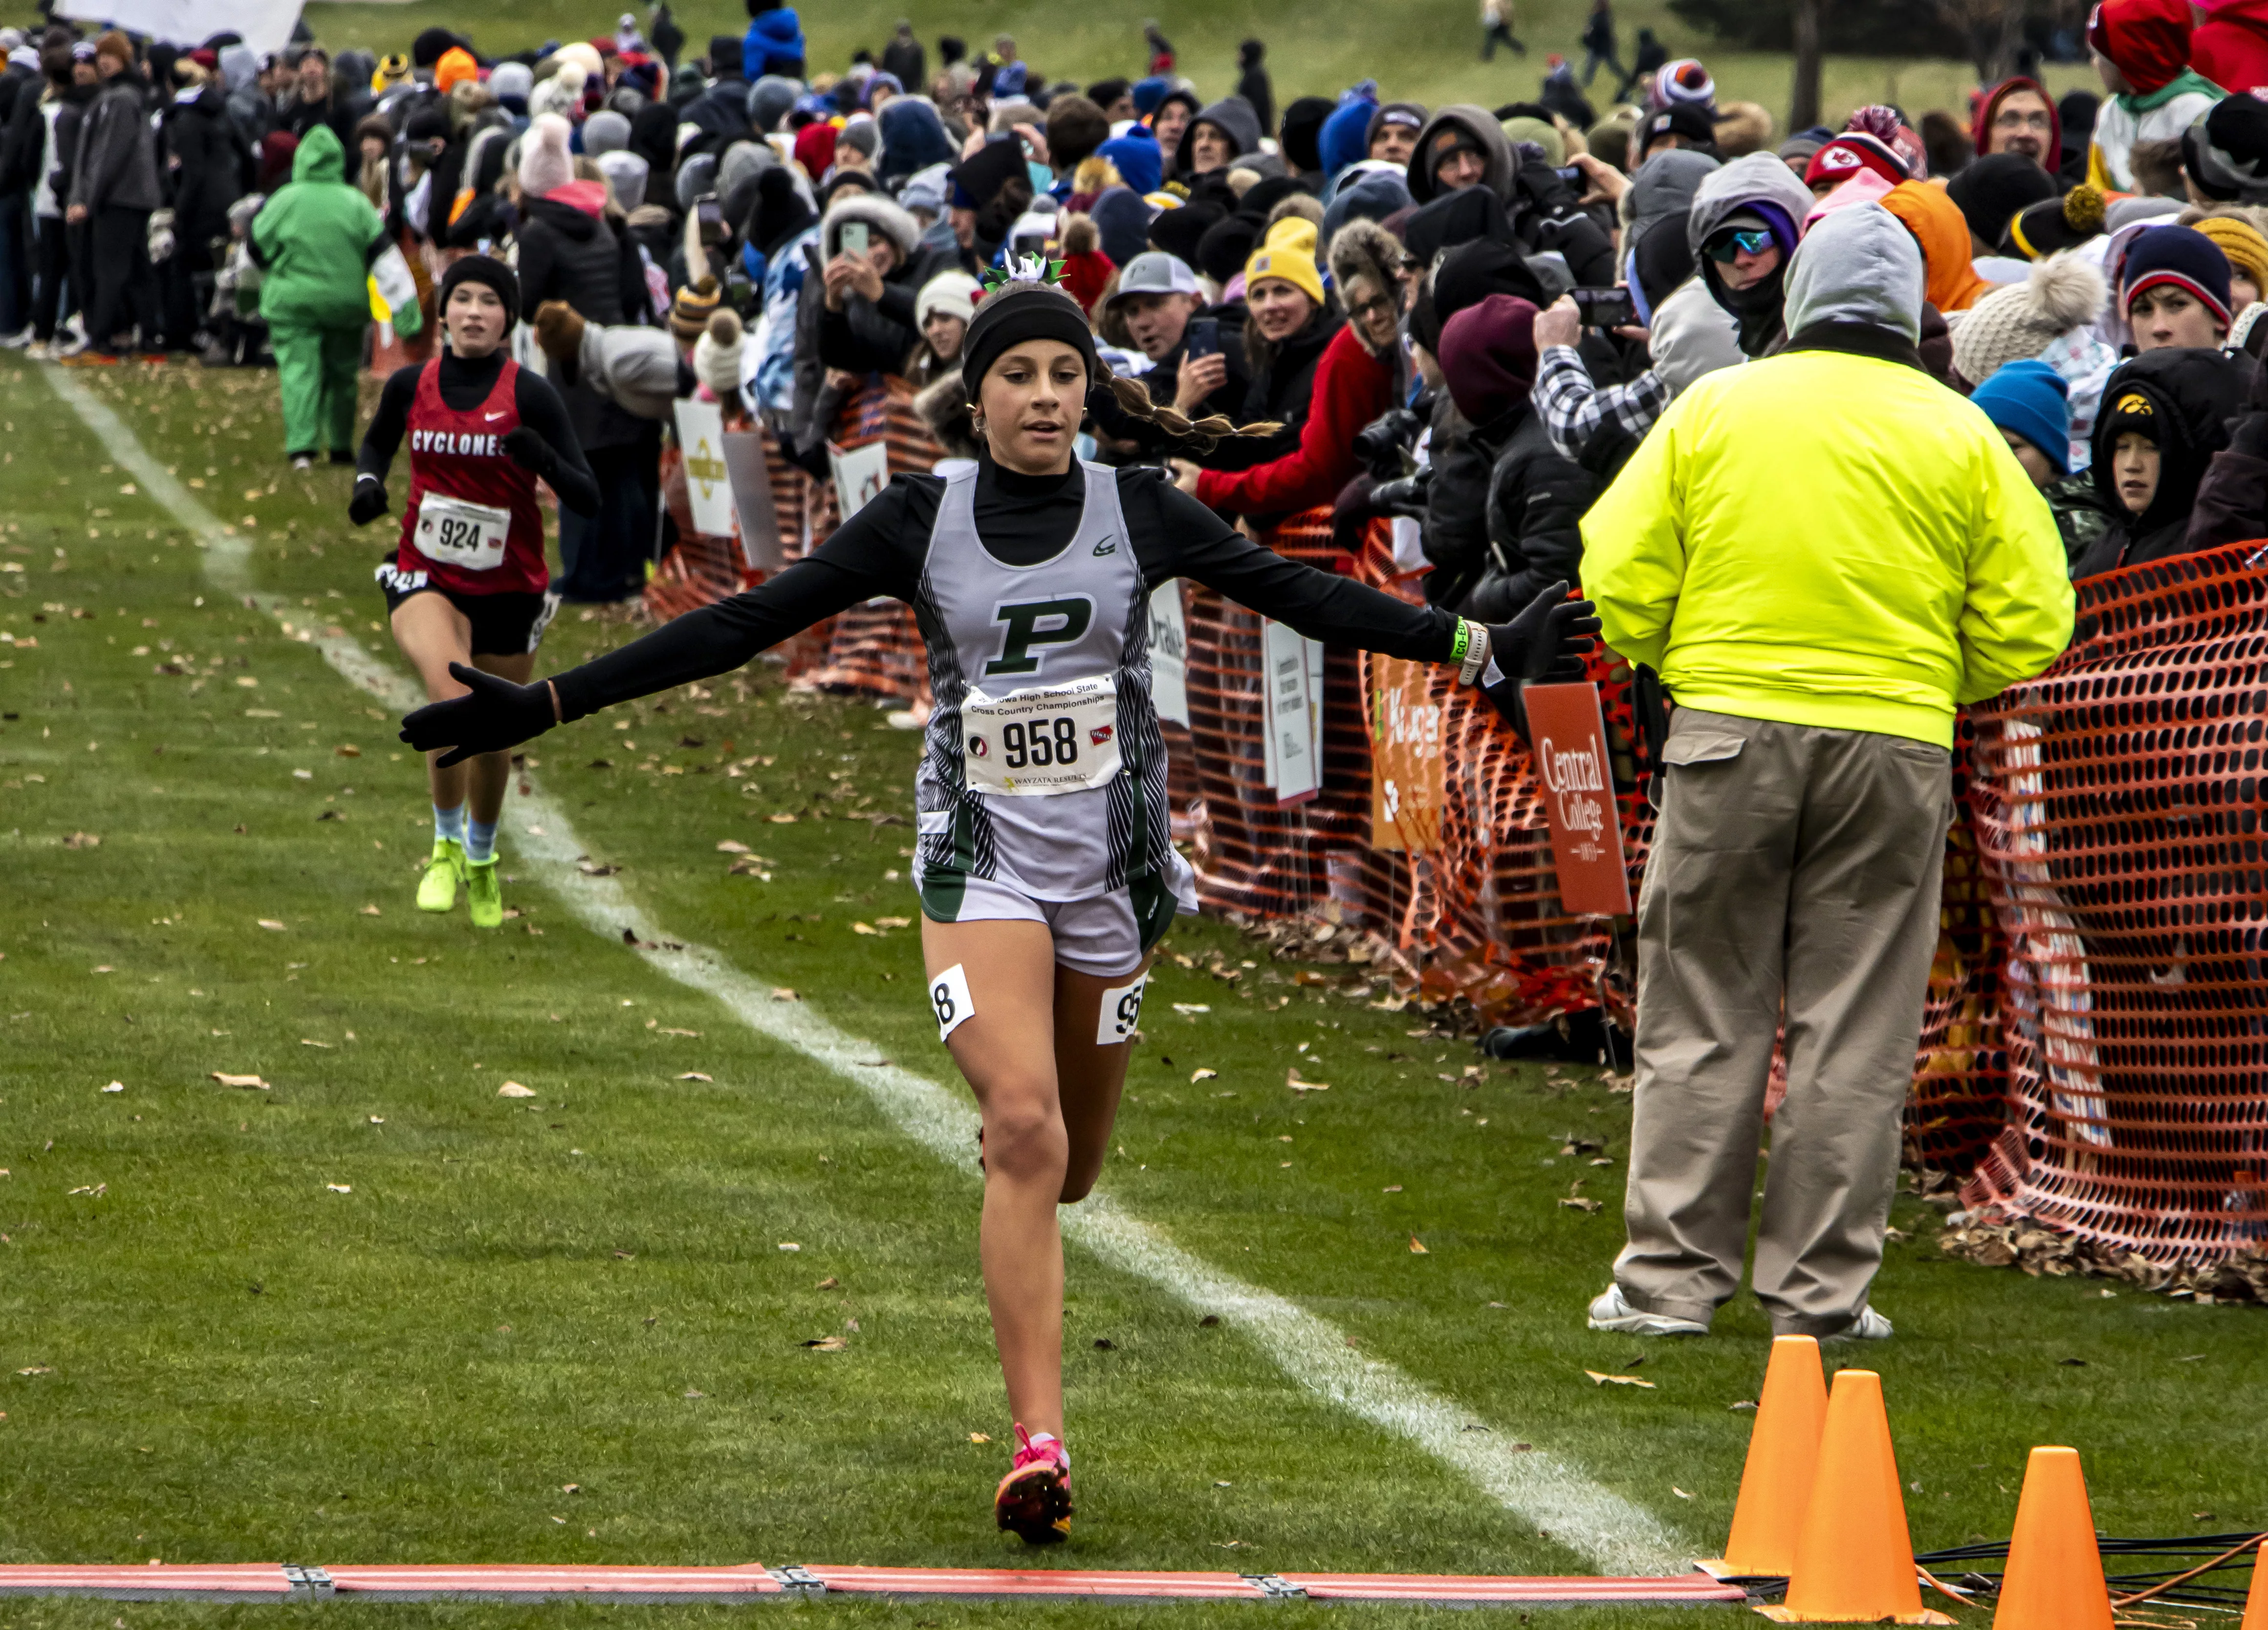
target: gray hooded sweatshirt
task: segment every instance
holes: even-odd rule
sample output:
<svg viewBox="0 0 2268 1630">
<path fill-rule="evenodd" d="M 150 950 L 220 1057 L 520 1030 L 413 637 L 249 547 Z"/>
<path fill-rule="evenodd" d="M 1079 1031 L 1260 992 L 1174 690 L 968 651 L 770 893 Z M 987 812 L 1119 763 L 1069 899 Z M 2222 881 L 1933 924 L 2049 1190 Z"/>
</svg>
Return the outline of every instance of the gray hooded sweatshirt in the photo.
<svg viewBox="0 0 2268 1630">
<path fill-rule="evenodd" d="M 1911 343 L 1918 341 L 1926 276 L 1919 246 L 1902 223 L 1877 202 L 1845 206 L 1826 215 L 1805 237 L 1790 266 L 1786 281 L 1786 324 L 1791 339 L 1798 339 L 1808 329 L 1823 323 L 1862 324 L 1887 330 Z"/>
<path fill-rule="evenodd" d="M 1185 128 L 1176 149 L 1175 173 L 1184 178 L 1192 173 L 1195 128 L 1200 123 L 1210 123 L 1229 135 L 1237 155 L 1258 153 L 1263 133 L 1256 111 L 1243 97 L 1233 95 L 1204 108 Z"/>
<path fill-rule="evenodd" d="M 1442 130 L 1459 129 L 1473 139 L 1484 155 L 1485 166 L 1482 182 L 1509 203 L 1514 173 L 1511 147 L 1498 122 L 1485 109 L 1475 105 L 1454 104 L 1444 106 L 1422 128 L 1405 176 L 1412 201 L 1421 206 L 1445 194 L 1434 184 L 1432 147 Z"/>
<path fill-rule="evenodd" d="M 1706 174 L 1699 182 L 1688 218 L 1688 240 L 1697 262 L 1706 239 L 1734 212 L 1762 202 L 1778 207 L 1800 232 L 1815 201 L 1809 190 L 1774 153 L 1762 152 L 1744 156 Z"/>
<path fill-rule="evenodd" d="M 1651 227 L 1660 220 L 1688 214 L 1697 193 L 1707 178 L 1720 167 L 1718 160 L 1707 155 L 1688 150 L 1671 149 L 1653 156 L 1636 171 L 1625 196 L 1624 245 L 1632 252 Z"/>
</svg>

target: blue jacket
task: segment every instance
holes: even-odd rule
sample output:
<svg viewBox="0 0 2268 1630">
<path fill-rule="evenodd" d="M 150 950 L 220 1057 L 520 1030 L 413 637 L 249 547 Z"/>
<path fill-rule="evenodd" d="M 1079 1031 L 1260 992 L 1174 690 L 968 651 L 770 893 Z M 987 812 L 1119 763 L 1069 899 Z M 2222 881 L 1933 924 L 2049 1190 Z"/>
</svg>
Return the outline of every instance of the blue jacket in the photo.
<svg viewBox="0 0 2268 1630">
<path fill-rule="evenodd" d="M 797 11 L 788 7 L 762 12 L 754 18 L 743 40 L 742 71 L 750 83 L 768 72 L 800 79 L 805 70 L 806 43 Z"/>
<path fill-rule="evenodd" d="M 1327 179 L 1367 156 L 1366 138 L 1369 123 L 1379 106 L 1373 99 L 1344 100 L 1324 121 L 1318 143 L 1323 173 Z"/>
</svg>

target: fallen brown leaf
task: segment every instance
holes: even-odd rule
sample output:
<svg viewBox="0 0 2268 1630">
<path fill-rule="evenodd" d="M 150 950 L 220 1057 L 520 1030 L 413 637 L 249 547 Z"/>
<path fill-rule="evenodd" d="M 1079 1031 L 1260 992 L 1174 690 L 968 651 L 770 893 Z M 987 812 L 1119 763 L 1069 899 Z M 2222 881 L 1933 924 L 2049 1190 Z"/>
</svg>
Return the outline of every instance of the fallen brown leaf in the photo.
<svg viewBox="0 0 2268 1630">
<path fill-rule="evenodd" d="M 265 1090 L 270 1090 L 270 1085 L 256 1074 L 233 1074 L 211 1071 L 211 1079 L 225 1086 Z"/>
<path fill-rule="evenodd" d="M 1608 1374 L 1586 1369 L 1584 1373 L 1597 1384 L 1602 1385 L 1609 1384 L 1635 1387 L 1646 1390 L 1656 1390 L 1654 1383 L 1635 1377 Z"/>
<path fill-rule="evenodd" d="M 677 1079 L 681 1081 L 688 1081 L 703 1083 L 712 1083 L 714 1078 L 711 1076 L 701 1072 L 688 1071 L 679 1076 Z"/>
<path fill-rule="evenodd" d="M 1430 1254 L 1428 1248 L 1413 1234 L 1410 1238 L 1409 1249 L 1411 1254 Z"/>
<path fill-rule="evenodd" d="M 537 1095 L 534 1090 L 516 1082 L 508 1080 L 499 1086 L 497 1096 L 510 1098 L 532 1098 Z"/>
</svg>

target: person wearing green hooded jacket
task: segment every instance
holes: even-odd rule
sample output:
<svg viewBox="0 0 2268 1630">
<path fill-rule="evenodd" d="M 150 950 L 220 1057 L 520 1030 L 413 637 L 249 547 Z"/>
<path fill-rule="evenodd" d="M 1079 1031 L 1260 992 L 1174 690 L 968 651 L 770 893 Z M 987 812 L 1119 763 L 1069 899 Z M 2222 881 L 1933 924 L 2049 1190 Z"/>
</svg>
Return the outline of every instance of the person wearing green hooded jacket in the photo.
<svg viewBox="0 0 2268 1630">
<path fill-rule="evenodd" d="M 335 464 L 351 464 L 362 340 L 372 314 L 366 286 L 372 264 L 389 245 L 383 219 L 360 190 L 345 180 L 343 148 L 328 126 L 310 128 L 296 151 L 291 180 L 271 195 L 254 220 L 248 239 L 253 258 L 263 269 L 260 302 L 278 364 L 287 455 L 295 469 L 309 468 L 320 446 Z"/>
</svg>

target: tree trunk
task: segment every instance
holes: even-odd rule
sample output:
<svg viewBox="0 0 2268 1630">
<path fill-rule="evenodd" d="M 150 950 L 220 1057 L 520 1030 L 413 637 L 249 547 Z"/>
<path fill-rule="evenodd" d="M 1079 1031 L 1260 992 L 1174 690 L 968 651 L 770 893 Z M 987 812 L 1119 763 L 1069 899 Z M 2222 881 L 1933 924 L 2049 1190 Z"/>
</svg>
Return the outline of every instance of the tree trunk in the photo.
<svg viewBox="0 0 2268 1630">
<path fill-rule="evenodd" d="M 1794 62 L 1794 77 L 1789 128 L 1792 132 L 1817 125 L 1821 121 L 1822 55 L 1820 22 L 1823 0 L 1794 0 L 1793 13 Z"/>
</svg>

